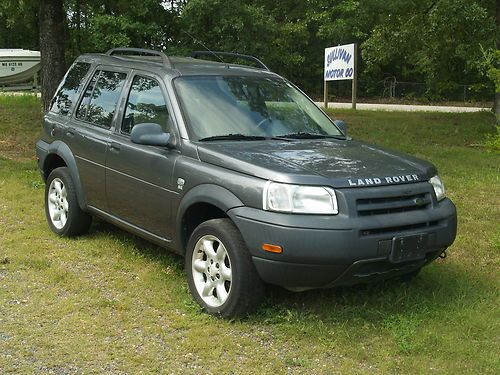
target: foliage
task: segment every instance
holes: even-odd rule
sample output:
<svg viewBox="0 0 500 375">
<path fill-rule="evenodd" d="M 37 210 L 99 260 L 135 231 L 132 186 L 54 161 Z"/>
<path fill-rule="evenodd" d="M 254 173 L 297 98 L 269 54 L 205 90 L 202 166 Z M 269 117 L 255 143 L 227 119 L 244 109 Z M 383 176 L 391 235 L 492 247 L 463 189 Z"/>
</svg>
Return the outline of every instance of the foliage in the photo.
<svg viewBox="0 0 500 375">
<path fill-rule="evenodd" d="M 80 53 L 91 51 L 104 51 L 115 46 L 126 46 L 160 48 L 175 54 L 188 54 L 191 50 L 205 48 L 190 37 L 187 32 L 213 50 L 235 51 L 257 55 L 274 70 L 295 82 L 312 95 L 318 95 L 322 92 L 323 49 L 328 46 L 356 42 L 360 45 L 359 78 L 359 90 L 367 95 L 382 95 L 381 82 L 384 78 L 395 76 L 398 81 L 425 82 L 428 91 L 424 93 L 428 99 L 450 98 L 464 88 L 460 85 L 469 84 L 472 94 L 483 99 L 491 99 L 483 93 L 493 94 L 494 86 L 485 74 L 481 45 L 487 50 L 494 50 L 499 36 L 499 27 L 496 19 L 497 5 L 495 0 L 283 0 L 278 2 L 269 0 L 145 0 L 131 4 L 126 0 L 65 0 L 67 45 L 66 57 L 68 64 Z M 0 48 L 38 48 L 37 6 L 40 0 L 3 0 L 0 6 Z"/>
<path fill-rule="evenodd" d="M 481 45 L 481 50 L 485 59 L 480 64 L 483 68 L 488 78 L 494 83 L 496 92 L 500 92 L 500 50 L 492 48 L 485 50 Z"/>
<path fill-rule="evenodd" d="M 239 0 L 191 0 L 186 5 L 181 15 L 181 27 L 213 50 L 247 53 L 262 57 L 266 63 L 274 70 L 279 71 L 286 76 L 291 75 L 300 68 L 305 61 L 300 49 L 303 44 L 301 41 L 307 38 L 307 32 L 303 24 L 278 20 L 261 1 L 243 2 Z M 188 35 L 181 35 L 184 46 L 188 46 L 192 49 L 203 49 L 203 45 L 195 43 Z"/>
<path fill-rule="evenodd" d="M 495 152 L 500 153 L 500 127 L 498 124 L 496 127 L 496 133 L 494 134 L 488 134 L 484 143 L 485 147 L 489 150 Z"/>
<path fill-rule="evenodd" d="M 103 51 L 115 47 L 132 47 L 155 48 L 164 49 L 175 32 L 171 31 L 175 25 L 174 18 L 175 14 L 164 7 L 160 1 L 154 0 L 144 0 L 131 6 L 128 1 L 118 0 L 101 2 L 97 1 L 83 2 L 79 0 L 66 1 L 70 39 L 70 46 L 68 56 L 70 61 L 82 52 L 93 51 Z"/>
<path fill-rule="evenodd" d="M 16 0 L 2 0 L 0 3 L 0 48 L 22 48 L 38 50 L 39 46 L 38 33 L 38 0 L 26 0 L 22 1 Z"/>
<path fill-rule="evenodd" d="M 362 45 L 362 53 L 366 61 L 368 74 L 380 72 L 396 76 L 400 80 L 412 80 L 423 81 L 428 84 L 430 97 L 438 98 L 453 90 L 457 84 L 473 83 L 482 81 L 482 73 L 477 64 L 482 57 L 480 43 L 484 43 L 490 46 L 494 46 L 497 26 L 493 17 L 480 1 L 462 0 L 426 0 L 417 2 L 404 0 L 395 2 L 395 13 L 388 13 L 384 21 L 376 25 L 372 33 Z"/>
</svg>

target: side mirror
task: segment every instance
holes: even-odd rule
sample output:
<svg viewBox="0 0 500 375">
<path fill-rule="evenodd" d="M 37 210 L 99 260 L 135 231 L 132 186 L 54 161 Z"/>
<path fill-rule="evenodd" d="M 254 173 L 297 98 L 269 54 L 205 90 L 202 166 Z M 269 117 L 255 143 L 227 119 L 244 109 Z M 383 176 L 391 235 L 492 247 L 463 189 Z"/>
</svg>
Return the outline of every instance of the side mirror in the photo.
<svg viewBox="0 0 500 375">
<path fill-rule="evenodd" d="M 171 137 L 171 133 L 165 133 L 159 124 L 153 123 L 141 123 L 133 126 L 130 136 L 132 142 L 137 144 L 157 146 L 172 147 Z"/>
<path fill-rule="evenodd" d="M 342 132 L 343 134 L 347 136 L 347 123 L 345 121 L 341 120 L 335 120 L 334 123 Z"/>
</svg>

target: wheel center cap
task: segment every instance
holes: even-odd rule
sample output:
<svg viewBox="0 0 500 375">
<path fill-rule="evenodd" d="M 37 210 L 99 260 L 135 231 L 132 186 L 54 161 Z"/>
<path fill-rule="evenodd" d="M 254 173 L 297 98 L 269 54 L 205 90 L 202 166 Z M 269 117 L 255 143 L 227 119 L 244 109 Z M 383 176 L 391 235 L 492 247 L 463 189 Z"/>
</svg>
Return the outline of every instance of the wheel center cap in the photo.
<svg viewBox="0 0 500 375">
<path fill-rule="evenodd" d="M 208 273 L 212 276 L 216 276 L 218 272 L 217 267 L 216 269 L 215 265 L 211 265 L 213 266 L 209 266 L 207 270 L 208 270 Z"/>
</svg>

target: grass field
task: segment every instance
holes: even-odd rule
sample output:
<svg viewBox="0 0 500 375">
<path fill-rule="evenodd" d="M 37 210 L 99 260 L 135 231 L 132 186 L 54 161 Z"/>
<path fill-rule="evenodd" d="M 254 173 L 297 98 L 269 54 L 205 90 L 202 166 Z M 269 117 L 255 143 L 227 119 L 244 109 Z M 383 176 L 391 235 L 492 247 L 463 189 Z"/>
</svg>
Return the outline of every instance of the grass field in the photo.
<svg viewBox="0 0 500 375">
<path fill-rule="evenodd" d="M 49 231 L 43 212 L 43 187 L 35 165 L 34 146 L 40 127 L 38 101 L 34 98 L 0 96 L 0 373 L 81 374 L 169 373 L 176 374 L 375 374 L 500 374 L 500 296 L 499 292 L 500 228 L 500 154 L 484 150 L 481 145 L 487 134 L 494 132 L 493 116 L 487 113 L 461 114 L 405 113 L 338 111 L 334 115 L 349 122 L 351 136 L 428 159 L 436 164 L 459 213 L 458 237 L 445 260 L 439 260 L 428 267 L 408 286 L 395 280 L 375 285 L 314 291 L 297 294 L 274 288 L 269 290 L 264 307 L 246 320 L 228 322 L 202 314 L 189 295 L 180 258 L 101 221 L 95 221 L 89 235 L 75 239 L 60 239 Z"/>
</svg>

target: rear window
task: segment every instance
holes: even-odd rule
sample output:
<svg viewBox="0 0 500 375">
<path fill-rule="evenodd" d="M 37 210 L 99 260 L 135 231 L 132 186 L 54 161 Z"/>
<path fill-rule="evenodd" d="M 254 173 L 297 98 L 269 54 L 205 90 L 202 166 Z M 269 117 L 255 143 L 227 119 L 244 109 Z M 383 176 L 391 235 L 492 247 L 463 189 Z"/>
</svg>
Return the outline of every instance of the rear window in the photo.
<svg viewBox="0 0 500 375">
<path fill-rule="evenodd" d="M 77 99 L 77 95 L 78 89 L 82 83 L 90 68 L 90 63 L 80 62 L 76 63 L 70 68 L 65 77 L 62 84 L 53 99 L 50 111 L 56 113 L 66 116 L 70 114 L 74 104 Z"/>
</svg>

